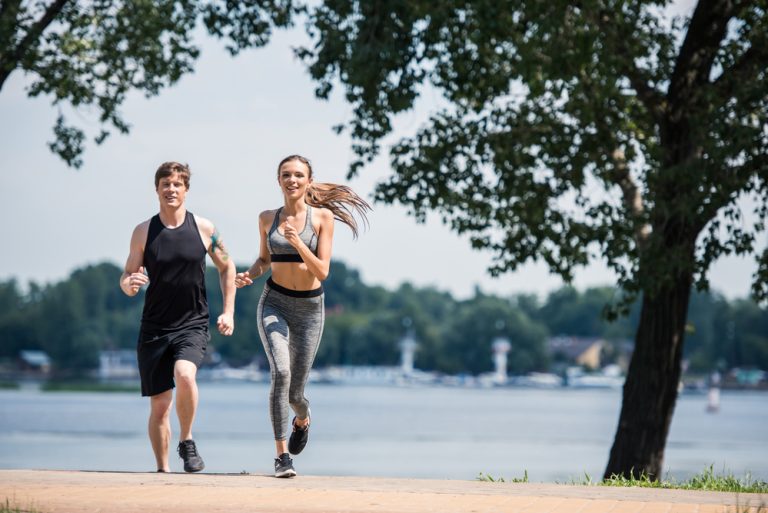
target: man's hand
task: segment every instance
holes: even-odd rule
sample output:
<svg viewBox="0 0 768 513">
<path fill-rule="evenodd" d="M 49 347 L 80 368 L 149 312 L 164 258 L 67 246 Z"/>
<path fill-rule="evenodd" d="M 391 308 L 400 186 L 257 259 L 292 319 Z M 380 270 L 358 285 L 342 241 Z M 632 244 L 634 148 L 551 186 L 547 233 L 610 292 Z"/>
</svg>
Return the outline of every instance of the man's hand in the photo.
<svg viewBox="0 0 768 513">
<path fill-rule="evenodd" d="M 128 288 L 132 295 L 136 295 L 142 286 L 149 284 L 149 278 L 144 272 L 144 268 L 142 265 L 137 272 L 131 273 L 128 277 Z"/>
<path fill-rule="evenodd" d="M 217 320 L 217 326 L 220 333 L 225 336 L 229 336 L 233 334 L 234 328 L 234 323 L 233 314 L 229 313 L 224 313 L 219 316 Z"/>
</svg>

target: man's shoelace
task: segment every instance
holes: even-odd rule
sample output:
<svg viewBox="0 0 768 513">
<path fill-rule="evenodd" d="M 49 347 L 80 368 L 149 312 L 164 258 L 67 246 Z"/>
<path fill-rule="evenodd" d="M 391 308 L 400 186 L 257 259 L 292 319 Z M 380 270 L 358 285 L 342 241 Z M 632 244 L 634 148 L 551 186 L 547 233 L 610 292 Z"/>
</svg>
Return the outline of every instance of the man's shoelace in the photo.
<svg viewBox="0 0 768 513">
<path fill-rule="evenodd" d="M 183 442 L 178 448 L 179 455 L 183 457 L 186 456 L 186 457 L 197 456 L 196 447 L 194 443 Z"/>
</svg>

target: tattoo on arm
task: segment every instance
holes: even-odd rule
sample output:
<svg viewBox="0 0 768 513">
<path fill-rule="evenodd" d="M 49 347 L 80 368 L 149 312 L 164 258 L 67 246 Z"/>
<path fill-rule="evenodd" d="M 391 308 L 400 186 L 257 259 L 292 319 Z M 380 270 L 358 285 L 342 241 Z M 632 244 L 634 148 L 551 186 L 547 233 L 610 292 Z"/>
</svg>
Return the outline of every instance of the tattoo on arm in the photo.
<svg viewBox="0 0 768 513">
<path fill-rule="evenodd" d="M 210 253 L 213 255 L 218 248 L 220 256 L 225 263 L 228 259 L 228 254 L 224 246 L 223 241 L 220 234 L 217 229 L 214 229 L 214 233 L 211 238 L 211 244 Z"/>
</svg>

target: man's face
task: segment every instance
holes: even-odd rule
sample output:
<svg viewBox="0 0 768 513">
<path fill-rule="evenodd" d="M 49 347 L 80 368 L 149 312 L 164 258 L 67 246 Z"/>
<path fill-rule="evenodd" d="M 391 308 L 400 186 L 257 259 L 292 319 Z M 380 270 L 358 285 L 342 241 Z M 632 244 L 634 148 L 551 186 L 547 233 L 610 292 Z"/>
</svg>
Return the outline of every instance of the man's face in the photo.
<svg viewBox="0 0 768 513">
<path fill-rule="evenodd" d="M 158 197 L 161 205 L 172 207 L 178 207 L 184 204 L 187 189 L 180 174 L 175 172 L 170 175 L 159 180 L 157 188 Z"/>
</svg>

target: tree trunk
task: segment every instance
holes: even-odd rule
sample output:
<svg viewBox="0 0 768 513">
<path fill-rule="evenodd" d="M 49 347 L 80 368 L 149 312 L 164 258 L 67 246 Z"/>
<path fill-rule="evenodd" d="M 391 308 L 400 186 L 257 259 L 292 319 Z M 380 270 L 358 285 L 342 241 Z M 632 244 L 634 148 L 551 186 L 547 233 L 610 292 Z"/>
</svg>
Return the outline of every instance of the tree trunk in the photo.
<svg viewBox="0 0 768 513">
<path fill-rule="evenodd" d="M 608 478 L 614 475 L 637 478 L 644 474 L 655 480 L 661 477 L 665 446 L 676 402 L 680 377 L 684 334 L 692 281 L 690 272 L 679 274 L 674 281 L 653 295 L 644 294 L 634 350 L 623 389 L 623 401 L 617 430 L 604 477 Z"/>
</svg>

